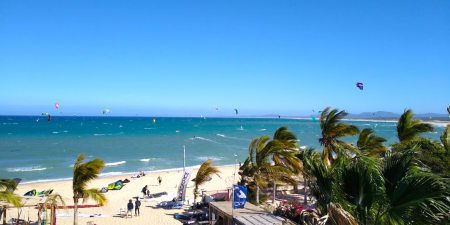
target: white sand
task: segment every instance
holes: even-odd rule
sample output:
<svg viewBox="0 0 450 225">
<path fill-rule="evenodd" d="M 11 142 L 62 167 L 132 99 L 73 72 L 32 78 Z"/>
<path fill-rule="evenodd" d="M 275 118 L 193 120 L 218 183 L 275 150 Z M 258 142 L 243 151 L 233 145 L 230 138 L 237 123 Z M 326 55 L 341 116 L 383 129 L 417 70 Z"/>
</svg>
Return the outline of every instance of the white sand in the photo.
<svg viewBox="0 0 450 225">
<path fill-rule="evenodd" d="M 133 219 L 126 219 L 117 216 L 121 207 L 126 208 L 128 200 L 136 196 L 142 197 L 141 189 L 147 184 L 151 193 L 164 192 L 175 192 L 181 178 L 182 171 L 173 171 L 175 172 L 152 173 L 140 178 L 132 179 L 131 176 L 122 176 L 97 179 L 89 184 L 89 188 L 97 188 L 106 187 L 109 183 L 127 178 L 132 181 L 120 190 L 115 191 L 111 190 L 105 194 L 108 200 L 108 204 L 102 207 L 90 208 L 83 208 L 79 209 L 79 213 L 105 214 L 107 218 L 79 218 L 79 224 L 83 225 L 90 221 L 94 221 L 95 224 L 119 225 L 126 224 L 181 224 L 179 221 L 173 218 L 173 214 L 187 212 L 189 206 L 185 206 L 181 209 L 171 209 L 155 208 L 157 202 L 147 202 L 141 198 L 141 215 L 137 217 L 133 215 Z M 22 196 L 28 191 L 34 189 L 38 191 L 46 190 L 52 188 L 57 193 L 64 197 L 67 205 L 73 205 L 72 181 L 53 182 L 19 185 L 16 193 Z M 215 175 L 212 176 L 213 179 L 199 188 L 204 188 L 209 191 L 218 190 L 225 190 L 232 186 L 234 170 L 234 167 L 220 167 L 220 178 Z M 37 209 L 31 208 L 25 208 L 25 213 L 30 214 L 31 221 L 37 221 Z M 57 217 L 57 224 L 73 224 L 73 217 Z M 45 197 L 33 197 L 28 200 L 24 199 L 23 203 L 27 204 L 31 204 L 36 201 L 41 202 L 45 202 Z M 17 209 L 9 209 L 7 218 L 17 217 Z M 193 188 L 186 189 L 186 198 L 193 200 Z M 73 214 L 73 208 L 66 211 L 59 209 L 56 213 L 69 213 Z M 157 179 L 158 175 L 162 177 L 162 183 L 159 187 Z M 194 178 L 198 170 L 194 170 L 190 180 Z M 91 200 L 84 204 L 97 204 Z M 194 184 L 191 180 L 188 186 Z M 236 170 L 236 181 L 238 177 Z"/>
</svg>

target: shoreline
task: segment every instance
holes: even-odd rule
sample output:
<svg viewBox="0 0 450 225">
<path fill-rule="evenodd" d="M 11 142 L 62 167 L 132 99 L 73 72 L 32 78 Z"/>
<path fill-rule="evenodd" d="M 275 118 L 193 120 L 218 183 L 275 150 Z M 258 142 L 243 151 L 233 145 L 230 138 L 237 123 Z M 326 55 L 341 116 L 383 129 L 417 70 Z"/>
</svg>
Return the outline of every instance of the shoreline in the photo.
<svg viewBox="0 0 450 225">
<path fill-rule="evenodd" d="M 70 177 L 65 177 L 67 178 L 59 178 L 44 180 L 43 179 L 32 181 L 27 181 L 19 183 L 19 185 L 23 185 L 38 184 L 44 183 L 59 182 L 70 181 L 74 178 Z M 135 172 L 111 172 L 102 174 L 101 173 L 97 179 L 104 179 L 118 177 L 129 176 L 139 174 L 139 170 Z M 156 174 L 172 172 L 178 172 L 183 170 L 183 168 L 168 168 L 170 169 L 165 169 L 150 171 L 144 171 L 145 174 Z M 229 168 L 234 167 L 236 165 L 230 164 L 226 165 L 218 165 L 214 167 L 221 168 Z M 201 165 L 196 165 L 194 166 L 189 166 L 189 167 L 194 169 L 195 170 L 199 169 Z M 116 174 L 119 173 L 121 174 Z"/>
<path fill-rule="evenodd" d="M 88 183 L 87 188 L 91 188 L 100 189 L 117 180 L 129 179 L 131 181 L 125 184 L 121 190 L 110 190 L 105 193 L 108 203 L 101 207 L 85 208 L 79 208 L 80 215 L 102 214 L 104 218 L 94 217 L 78 217 L 79 224 L 85 224 L 91 220 L 96 224 L 120 225 L 125 224 L 172 224 L 177 225 L 181 222 L 173 218 L 173 213 L 178 213 L 183 214 L 190 211 L 188 208 L 193 202 L 194 198 L 194 188 L 190 187 L 195 183 L 190 180 L 194 179 L 198 170 L 194 169 L 187 185 L 186 194 L 186 199 L 190 199 L 189 204 L 179 209 L 170 209 L 162 208 L 157 206 L 158 202 L 165 201 L 171 201 L 175 194 L 181 178 L 183 174 L 182 169 L 178 171 L 151 173 L 139 178 L 133 178 L 129 175 L 115 176 L 102 178 L 98 178 Z M 53 194 L 58 194 L 62 196 L 67 206 L 73 206 L 72 180 L 67 181 L 62 181 L 27 184 L 19 184 L 15 193 L 22 197 L 24 206 L 24 211 L 33 223 L 37 220 L 37 210 L 34 205 L 45 202 L 46 197 L 41 196 L 24 197 L 23 194 L 33 189 L 39 192 L 43 190 L 54 189 Z M 199 190 L 205 190 L 207 195 L 213 195 L 219 193 L 226 194 L 231 187 L 235 176 L 237 181 L 239 176 L 235 170 L 234 166 L 230 167 L 223 166 L 219 168 L 220 172 L 220 177 L 214 174 L 211 181 L 199 186 Z M 134 203 L 136 197 L 140 198 L 141 204 L 140 215 L 135 217 L 133 209 L 133 217 L 130 219 L 125 219 L 119 215 L 119 209 L 126 207 L 129 199 L 133 199 Z M 69 224 L 73 223 L 73 209 L 58 209 L 56 213 L 62 213 L 69 214 L 69 217 L 57 216 L 57 224 Z M 142 188 L 147 184 L 151 194 L 163 192 L 170 193 L 159 198 L 151 199 L 143 199 Z M 12 208 L 8 210 L 7 218 L 16 217 L 18 212 L 18 208 Z M 93 205 L 98 204 L 91 199 L 83 203 L 81 201 L 78 205 Z M 158 184 L 158 176 L 162 177 L 162 183 Z M 22 213 L 21 220 L 25 216 Z"/>
</svg>

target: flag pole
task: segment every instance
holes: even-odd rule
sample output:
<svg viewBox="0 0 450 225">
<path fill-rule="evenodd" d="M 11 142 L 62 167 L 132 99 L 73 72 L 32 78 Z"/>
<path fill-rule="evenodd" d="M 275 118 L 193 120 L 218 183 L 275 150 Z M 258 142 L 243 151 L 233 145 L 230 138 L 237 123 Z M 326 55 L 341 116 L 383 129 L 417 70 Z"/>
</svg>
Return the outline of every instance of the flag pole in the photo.
<svg viewBox="0 0 450 225">
<path fill-rule="evenodd" d="M 234 166 L 235 168 L 233 176 L 235 177 L 233 177 L 232 192 L 232 212 L 233 224 L 234 222 L 234 209 L 235 205 L 234 200 L 234 185 L 235 181 L 236 169 L 237 160 L 237 156 L 238 155 L 234 154 L 235 158 L 235 166 Z"/>
<path fill-rule="evenodd" d="M 185 145 L 183 145 L 183 172 L 185 172 Z"/>
</svg>

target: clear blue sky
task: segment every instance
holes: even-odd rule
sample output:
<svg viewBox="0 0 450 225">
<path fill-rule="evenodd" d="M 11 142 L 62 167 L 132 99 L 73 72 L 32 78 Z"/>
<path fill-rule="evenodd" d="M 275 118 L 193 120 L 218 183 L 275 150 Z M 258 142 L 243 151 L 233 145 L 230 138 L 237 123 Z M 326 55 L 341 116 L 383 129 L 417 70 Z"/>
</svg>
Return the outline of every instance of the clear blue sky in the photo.
<svg viewBox="0 0 450 225">
<path fill-rule="evenodd" d="M 236 107 L 242 116 L 270 114 L 293 115 L 310 115 L 312 109 L 320 110 L 329 105 L 355 113 L 378 111 L 402 112 L 406 108 L 411 108 L 417 113 L 446 113 L 446 108 L 450 103 L 450 0 L 424 1 L 192 1 L 19 1 L 0 1 L 0 115 L 37 115 L 42 112 L 84 115 L 100 115 L 104 108 L 111 109 L 111 115 L 186 116 L 232 116 Z M 356 88 L 356 82 L 364 82 L 363 92 Z M 54 108 L 55 101 L 60 103 L 59 111 Z M 214 111 L 214 105 L 219 106 L 219 112 Z"/>
</svg>

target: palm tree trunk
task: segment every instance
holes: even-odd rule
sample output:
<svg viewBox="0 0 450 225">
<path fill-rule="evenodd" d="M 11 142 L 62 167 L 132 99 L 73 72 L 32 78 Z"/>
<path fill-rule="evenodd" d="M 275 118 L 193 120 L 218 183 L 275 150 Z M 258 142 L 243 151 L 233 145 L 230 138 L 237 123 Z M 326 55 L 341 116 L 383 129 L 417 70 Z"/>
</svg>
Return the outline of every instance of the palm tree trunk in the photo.
<svg viewBox="0 0 450 225">
<path fill-rule="evenodd" d="M 276 185 L 276 180 L 274 177 L 273 190 L 273 194 L 272 203 L 275 203 L 276 191 L 277 186 Z"/>
<path fill-rule="evenodd" d="M 78 198 L 74 197 L 74 225 L 78 225 Z"/>
<path fill-rule="evenodd" d="M 56 210 L 56 208 L 53 204 L 51 207 L 51 225 L 55 225 L 56 221 L 55 222 L 56 218 L 56 214 L 55 216 Z"/>
<path fill-rule="evenodd" d="M 38 212 L 38 225 L 41 225 L 42 221 L 41 216 L 41 209 L 39 209 Z"/>
<path fill-rule="evenodd" d="M 305 176 L 304 178 L 303 176 L 304 180 L 304 204 L 306 207 L 307 203 L 307 184 Z"/>
<path fill-rule="evenodd" d="M 259 205 L 259 186 L 256 182 L 256 205 Z"/>
<path fill-rule="evenodd" d="M 194 190 L 194 200 L 193 204 L 194 204 L 193 208 L 196 209 L 196 201 L 197 197 L 196 194 L 198 190 L 198 189 L 197 185 Z"/>
<path fill-rule="evenodd" d="M 3 225 L 6 225 L 6 217 L 7 219 L 6 215 L 7 209 L 5 205 L 3 208 L 4 209 L 3 216 Z"/>
</svg>

